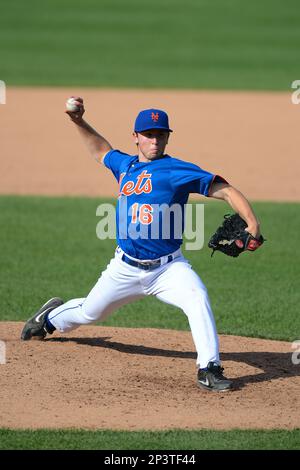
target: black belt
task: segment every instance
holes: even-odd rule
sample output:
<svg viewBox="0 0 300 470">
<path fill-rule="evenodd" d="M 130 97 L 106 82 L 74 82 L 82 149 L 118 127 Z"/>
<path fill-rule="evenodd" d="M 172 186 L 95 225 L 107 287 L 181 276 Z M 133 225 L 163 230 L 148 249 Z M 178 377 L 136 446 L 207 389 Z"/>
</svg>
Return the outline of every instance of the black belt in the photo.
<svg viewBox="0 0 300 470">
<path fill-rule="evenodd" d="M 154 261 L 144 262 L 140 262 L 133 260 L 124 254 L 123 254 L 121 260 L 132 266 L 137 267 L 144 270 L 152 270 L 157 268 L 162 265 L 161 264 L 161 260 L 159 259 Z M 166 264 L 170 262 L 174 259 L 174 255 L 168 255 L 168 257 Z"/>
</svg>

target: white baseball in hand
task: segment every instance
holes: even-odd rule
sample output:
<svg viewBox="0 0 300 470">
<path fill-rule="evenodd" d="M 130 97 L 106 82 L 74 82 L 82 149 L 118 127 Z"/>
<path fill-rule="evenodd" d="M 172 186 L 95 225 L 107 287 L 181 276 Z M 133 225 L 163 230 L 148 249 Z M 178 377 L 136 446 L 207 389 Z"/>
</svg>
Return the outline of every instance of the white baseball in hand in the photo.
<svg viewBox="0 0 300 470">
<path fill-rule="evenodd" d="M 66 107 L 67 111 L 74 112 L 79 111 L 79 107 L 77 106 L 76 101 L 75 99 L 71 97 L 71 98 L 68 99 L 66 103 Z"/>
</svg>

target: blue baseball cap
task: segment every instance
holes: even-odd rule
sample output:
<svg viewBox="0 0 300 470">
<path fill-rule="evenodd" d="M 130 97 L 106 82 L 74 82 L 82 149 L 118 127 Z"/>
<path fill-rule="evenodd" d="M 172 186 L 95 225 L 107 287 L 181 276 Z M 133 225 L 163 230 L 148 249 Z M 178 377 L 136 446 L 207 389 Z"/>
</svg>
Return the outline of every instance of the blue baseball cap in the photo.
<svg viewBox="0 0 300 470">
<path fill-rule="evenodd" d="M 140 111 L 138 115 L 135 122 L 134 131 L 137 132 L 141 132 L 152 129 L 161 129 L 165 130 L 169 132 L 173 132 L 169 127 L 169 122 L 167 113 L 161 110 L 157 109 L 148 109 Z"/>
</svg>

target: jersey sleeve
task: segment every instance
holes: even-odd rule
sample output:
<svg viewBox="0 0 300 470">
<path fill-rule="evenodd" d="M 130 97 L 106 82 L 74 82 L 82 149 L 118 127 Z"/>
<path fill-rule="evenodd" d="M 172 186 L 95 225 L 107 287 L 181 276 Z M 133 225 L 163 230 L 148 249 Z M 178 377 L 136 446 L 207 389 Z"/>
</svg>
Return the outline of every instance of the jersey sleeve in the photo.
<svg viewBox="0 0 300 470">
<path fill-rule="evenodd" d="M 189 162 L 177 160 L 173 165 L 171 173 L 171 183 L 173 187 L 177 190 L 181 190 L 188 193 L 198 193 L 208 197 L 211 186 L 213 182 L 227 182 L 224 178 L 218 175 L 213 174 L 202 169 L 198 166 Z"/>
<path fill-rule="evenodd" d="M 121 174 L 123 165 L 127 163 L 129 158 L 131 156 L 118 150 L 113 149 L 108 152 L 105 156 L 103 162 L 106 167 L 110 170 L 111 170 L 117 180 L 118 182 Z"/>
</svg>

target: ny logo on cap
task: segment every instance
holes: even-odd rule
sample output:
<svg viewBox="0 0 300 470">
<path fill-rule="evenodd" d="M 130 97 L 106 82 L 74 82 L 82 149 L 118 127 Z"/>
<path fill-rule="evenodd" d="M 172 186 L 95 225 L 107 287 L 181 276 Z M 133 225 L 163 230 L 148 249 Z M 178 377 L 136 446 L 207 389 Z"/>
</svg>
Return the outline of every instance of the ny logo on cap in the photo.
<svg viewBox="0 0 300 470">
<path fill-rule="evenodd" d="M 156 114 L 152 112 L 151 115 L 151 119 L 155 122 L 157 122 L 159 118 L 159 113 L 157 112 Z"/>
</svg>

